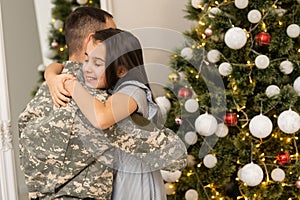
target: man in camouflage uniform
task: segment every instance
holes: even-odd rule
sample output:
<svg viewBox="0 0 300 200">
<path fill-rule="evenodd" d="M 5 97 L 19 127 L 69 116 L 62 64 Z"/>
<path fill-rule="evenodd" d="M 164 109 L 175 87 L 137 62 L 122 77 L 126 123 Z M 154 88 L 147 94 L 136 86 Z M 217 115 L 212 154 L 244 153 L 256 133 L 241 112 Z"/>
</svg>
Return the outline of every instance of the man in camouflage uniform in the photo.
<svg viewBox="0 0 300 200">
<path fill-rule="evenodd" d="M 43 199 L 53 199 L 62 197 L 64 199 L 83 199 L 88 197 L 98 199 L 110 199 L 112 188 L 112 176 L 114 147 L 131 154 L 144 161 L 154 170 L 165 168 L 163 169 L 175 170 L 183 168 L 186 164 L 186 150 L 184 145 L 180 139 L 169 129 L 158 129 L 148 121 L 138 116 L 132 116 L 132 120 L 123 120 L 104 132 L 94 128 L 80 111 L 73 100 L 65 107 L 57 108 L 53 106 L 49 91 L 44 82 L 34 99 L 28 105 L 25 111 L 21 114 L 19 119 L 21 158 L 22 167 L 25 173 L 26 182 L 32 197 L 40 197 Z M 69 73 L 74 74 L 81 83 L 84 84 L 80 63 L 72 62 L 66 62 L 63 73 Z M 105 100 L 106 95 L 103 91 L 88 89 L 91 93 L 101 100 Z"/>
<path fill-rule="evenodd" d="M 112 148 L 106 143 L 104 139 L 98 138 L 103 142 L 97 156 L 103 162 L 99 162 L 94 156 L 89 153 L 83 145 L 77 133 L 79 131 L 74 122 L 76 119 L 76 112 L 79 110 L 74 102 L 70 102 L 67 107 L 58 108 L 54 106 L 46 83 L 43 83 L 35 96 L 28 104 L 24 111 L 19 117 L 20 147 L 20 153 L 21 167 L 24 171 L 26 184 L 27 184 L 30 198 L 51 199 L 61 198 L 64 199 L 110 199 L 112 188 L 113 171 L 109 164 L 112 159 L 110 152 Z M 99 9 L 90 7 L 81 7 L 71 13 L 66 22 L 66 38 L 69 48 L 70 61 L 66 62 L 63 73 L 69 73 L 76 76 L 80 69 L 83 61 L 86 44 L 83 44 L 89 34 L 94 32 L 98 29 L 110 28 L 106 24 L 107 20 L 114 27 L 111 15 Z M 103 91 L 97 90 L 99 98 L 105 99 L 106 93 Z M 77 40 L 82 43 L 74 46 Z"/>
</svg>

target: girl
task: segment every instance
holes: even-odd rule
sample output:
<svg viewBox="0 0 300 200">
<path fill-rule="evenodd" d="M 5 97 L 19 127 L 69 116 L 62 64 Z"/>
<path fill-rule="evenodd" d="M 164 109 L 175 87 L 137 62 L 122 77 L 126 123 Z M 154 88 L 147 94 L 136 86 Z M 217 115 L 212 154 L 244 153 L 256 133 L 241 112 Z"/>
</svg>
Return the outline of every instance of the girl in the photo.
<svg viewBox="0 0 300 200">
<path fill-rule="evenodd" d="M 69 80 L 65 81 L 65 87 L 75 101 L 82 112 L 95 128 L 106 129 L 117 123 L 118 127 L 118 131 L 129 135 L 135 133 L 135 130 L 129 129 L 127 124 L 136 124 L 131 119 L 137 118 L 142 119 L 135 127 L 142 127 L 149 130 L 153 124 L 157 127 L 163 127 L 159 124 L 160 118 L 160 113 L 158 107 L 154 102 L 145 71 L 144 66 L 141 46 L 137 38 L 130 33 L 116 29 L 109 29 L 97 32 L 94 34 L 94 43 L 90 44 L 97 47 L 86 53 L 86 59 L 83 66 L 83 71 L 85 83 L 88 87 L 106 89 L 111 94 L 104 103 L 100 101 L 93 96 L 76 80 Z M 114 152 L 114 166 L 116 170 L 114 180 L 112 200 L 130 200 L 134 199 L 145 200 L 166 200 L 166 195 L 162 177 L 158 168 L 148 162 L 155 153 L 150 155 L 146 160 L 128 153 L 119 149 Z M 183 148 L 182 152 L 185 156 L 186 150 L 182 142 L 176 145 L 170 145 L 167 152 L 159 152 L 159 154 L 171 154 L 173 146 Z M 134 136 L 125 141 L 136 147 Z M 146 134 L 143 139 L 148 140 Z M 96 44 L 99 39 L 101 44 Z M 174 157 L 178 158 L 178 155 L 173 155 Z M 157 137 L 155 139 L 159 140 L 161 138 Z"/>
</svg>

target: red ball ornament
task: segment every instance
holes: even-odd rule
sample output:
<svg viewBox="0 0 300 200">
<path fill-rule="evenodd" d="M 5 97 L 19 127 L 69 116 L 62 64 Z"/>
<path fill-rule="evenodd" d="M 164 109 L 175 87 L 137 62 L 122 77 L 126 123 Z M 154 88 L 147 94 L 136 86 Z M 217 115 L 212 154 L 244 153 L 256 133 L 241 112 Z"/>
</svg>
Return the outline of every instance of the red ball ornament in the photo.
<svg viewBox="0 0 300 200">
<path fill-rule="evenodd" d="M 179 88 L 178 94 L 178 98 L 182 98 L 180 99 L 185 98 L 190 98 L 192 95 L 192 91 L 188 88 L 181 88 L 180 90 Z"/>
<path fill-rule="evenodd" d="M 176 117 L 175 119 L 175 123 L 178 125 L 182 125 L 183 122 L 181 118 L 180 117 Z"/>
<path fill-rule="evenodd" d="M 285 151 L 283 151 L 279 153 L 276 157 L 277 163 L 280 165 L 284 165 L 290 163 L 291 160 L 289 152 Z"/>
<path fill-rule="evenodd" d="M 295 186 L 299 189 L 300 189 L 300 179 L 299 179 L 295 182 Z"/>
<path fill-rule="evenodd" d="M 237 114 L 235 113 L 226 113 L 226 115 L 224 117 L 224 123 L 229 126 L 233 126 L 237 125 L 238 120 L 237 118 Z"/>
<path fill-rule="evenodd" d="M 256 37 L 257 38 L 255 38 L 259 45 L 260 46 L 265 46 L 269 45 L 271 41 L 271 37 L 269 33 L 263 32 L 259 33 Z"/>
</svg>

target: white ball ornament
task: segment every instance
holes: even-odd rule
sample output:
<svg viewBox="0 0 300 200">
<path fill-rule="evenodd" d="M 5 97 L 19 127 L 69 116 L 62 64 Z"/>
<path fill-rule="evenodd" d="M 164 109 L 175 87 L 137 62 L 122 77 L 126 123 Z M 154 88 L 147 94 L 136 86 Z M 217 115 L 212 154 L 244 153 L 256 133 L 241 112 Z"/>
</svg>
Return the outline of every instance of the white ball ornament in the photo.
<svg viewBox="0 0 300 200">
<path fill-rule="evenodd" d="M 205 0 L 192 0 L 191 3 L 192 6 L 197 9 L 201 7 L 200 6 L 204 4 L 205 2 Z"/>
<path fill-rule="evenodd" d="M 219 14 L 220 12 L 221 14 L 221 10 L 217 7 L 212 7 L 214 8 L 211 8 L 208 14 L 209 17 L 211 18 L 215 18 L 215 16 Z"/>
<path fill-rule="evenodd" d="M 238 178 L 242 181 L 243 181 L 242 178 L 242 174 L 241 176 L 242 172 L 242 169 L 244 168 L 240 168 L 237 173 Z"/>
<path fill-rule="evenodd" d="M 87 0 L 77 0 L 77 3 L 81 5 L 83 5 L 87 3 L 89 1 Z"/>
<path fill-rule="evenodd" d="M 160 170 L 163 180 L 165 180 L 167 182 L 174 182 L 180 178 L 182 173 L 181 171 L 177 170 L 173 172 L 168 171 L 164 170 Z"/>
<path fill-rule="evenodd" d="M 249 22 L 253 23 L 257 23 L 261 20 L 262 16 L 260 11 L 255 9 L 253 10 L 252 10 L 248 13 L 247 17 Z"/>
<path fill-rule="evenodd" d="M 300 29 L 299 25 L 295 24 L 292 24 L 288 26 L 286 31 L 288 36 L 292 38 L 297 38 L 300 34 Z"/>
<path fill-rule="evenodd" d="M 266 116 L 262 114 L 261 114 L 254 117 L 250 120 L 249 129 L 251 134 L 255 137 L 260 138 L 264 138 L 270 135 L 272 131 L 273 127 L 272 121 Z"/>
<path fill-rule="evenodd" d="M 217 128 L 217 132 L 216 130 L 215 135 L 216 135 L 221 138 L 222 138 L 227 136 L 229 131 L 228 126 L 223 123 L 219 123 Z"/>
<path fill-rule="evenodd" d="M 280 94 L 280 88 L 278 86 L 274 85 L 271 85 L 267 87 L 265 92 L 267 96 L 268 97 L 270 98 L 276 95 Z"/>
<path fill-rule="evenodd" d="M 235 2 L 234 3 L 237 8 L 242 9 L 246 8 L 248 5 L 248 0 L 235 0 Z"/>
<path fill-rule="evenodd" d="M 214 155 L 210 154 L 209 154 L 205 156 L 203 160 L 203 164 L 208 168 L 212 168 L 215 167 L 216 163 L 217 165 L 217 159 Z"/>
<path fill-rule="evenodd" d="M 171 107 L 171 104 L 169 100 L 166 96 L 160 96 L 156 98 L 155 97 L 155 101 L 160 108 L 163 107 L 168 111 L 170 111 Z"/>
<path fill-rule="evenodd" d="M 226 76 L 230 75 L 232 71 L 232 67 L 231 64 L 227 63 L 228 62 L 224 62 L 220 64 L 218 70 L 221 75 Z"/>
<path fill-rule="evenodd" d="M 186 191 L 185 195 L 185 199 L 188 200 L 198 200 L 198 192 L 194 189 L 188 189 L 190 190 Z"/>
<path fill-rule="evenodd" d="M 234 28 L 230 28 L 225 34 L 225 43 L 229 48 L 234 49 L 240 49 L 246 44 L 247 40 L 247 36 L 245 32 L 241 28 L 237 27 L 232 27 Z"/>
<path fill-rule="evenodd" d="M 57 51 L 53 49 L 50 49 L 46 50 L 44 54 L 45 56 L 46 57 L 50 59 L 52 59 L 57 55 Z"/>
<path fill-rule="evenodd" d="M 165 187 L 166 193 L 167 195 L 171 195 L 174 194 L 175 190 L 175 187 L 173 183 L 165 183 Z"/>
<path fill-rule="evenodd" d="M 251 162 L 243 167 L 241 171 L 241 180 L 247 184 L 247 185 L 252 187 L 255 186 L 259 185 L 263 179 L 264 175 L 263 176 L 263 171 L 260 166 Z"/>
<path fill-rule="evenodd" d="M 300 76 L 296 78 L 293 84 L 293 87 L 296 92 L 297 92 L 298 96 L 300 96 Z"/>
<path fill-rule="evenodd" d="M 195 120 L 195 128 L 197 133 L 203 136 L 209 136 L 215 133 L 218 127 L 218 126 L 216 118 L 213 115 L 206 113 L 201 115 Z"/>
<path fill-rule="evenodd" d="M 184 137 L 185 142 L 189 145 L 195 145 L 193 144 L 197 143 L 198 137 L 196 133 L 197 132 L 190 131 L 186 133 Z"/>
<path fill-rule="evenodd" d="M 271 173 L 271 176 L 274 181 L 282 182 L 285 178 L 285 174 L 284 170 L 283 170 L 279 168 L 275 168 L 277 169 L 273 169 Z"/>
<path fill-rule="evenodd" d="M 198 102 L 194 99 L 189 99 L 185 102 L 184 106 L 186 111 L 190 112 L 188 113 L 193 113 L 197 111 L 199 107 L 199 106 Z"/>
<path fill-rule="evenodd" d="M 278 125 L 280 130 L 288 134 L 292 134 L 298 131 L 300 127 L 300 117 L 298 113 L 290 109 L 285 111 L 281 112 L 277 120 Z"/>
<path fill-rule="evenodd" d="M 255 58 L 255 63 L 256 67 L 260 69 L 264 69 L 268 67 L 270 62 L 269 58 L 265 55 L 260 55 Z"/>
<path fill-rule="evenodd" d="M 214 49 L 210 50 L 207 54 L 207 58 L 211 63 L 215 63 L 219 61 L 220 60 L 220 56 L 221 54 L 218 50 Z"/>
<path fill-rule="evenodd" d="M 58 29 L 63 28 L 64 23 L 62 23 L 64 22 L 58 19 L 56 21 L 55 19 L 54 25 L 53 23 L 54 28 L 58 30 Z"/>
<path fill-rule="evenodd" d="M 293 63 L 287 60 L 285 61 L 284 61 L 280 63 L 280 71 L 287 75 L 291 73 L 293 71 L 294 67 L 293 68 Z"/>
<path fill-rule="evenodd" d="M 193 50 L 191 48 L 187 47 L 186 47 L 182 49 L 181 52 L 181 57 L 186 58 L 184 59 L 190 60 L 193 56 Z"/>
</svg>

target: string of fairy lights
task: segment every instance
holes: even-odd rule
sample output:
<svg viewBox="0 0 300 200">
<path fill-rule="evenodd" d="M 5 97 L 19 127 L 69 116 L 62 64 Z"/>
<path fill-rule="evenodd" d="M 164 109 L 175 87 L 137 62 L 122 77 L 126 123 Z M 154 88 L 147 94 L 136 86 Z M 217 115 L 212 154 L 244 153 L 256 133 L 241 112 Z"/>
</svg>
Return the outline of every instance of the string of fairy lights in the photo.
<svg viewBox="0 0 300 200">
<path fill-rule="evenodd" d="M 245 63 L 234 63 L 217 49 L 210 49 L 203 58 L 207 61 L 216 65 L 221 76 L 229 80 L 234 108 L 237 112 L 226 113 L 221 126 L 215 125 L 213 116 L 207 113 L 207 109 L 197 105 L 189 103 L 189 107 L 186 104 L 191 98 L 199 104 L 201 97 L 193 93 L 192 85 L 187 85 L 179 90 L 176 97 L 168 93 L 165 95 L 173 100 L 180 99 L 180 107 L 189 108 L 191 112 L 198 110 L 205 113 L 198 117 L 195 122 L 195 133 L 188 132 L 189 138 L 187 144 L 192 145 L 196 143 L 199 134 L 205 143 L 205 137 L 219 132 L 219 136 L 224 137 L 230 132 L 230 127 L 238 128 L 241 138 L 241 142 L 251 143 L 250 163 L 242 163 L 240 158 L 230 161 L 240 166 L 236 179 L 240 183 L 239 187 L 240 195 L 236 199 L 264 199 L 260 192 L 247 193 L 246 188 L 253 188 L 258 187 L 265 188 L 279 182 L 282 187 L 295 187 L 300 189 L 300 169 L 289 169 L 290 165 L 299 165 L 298 134 L 300 127 L 300 117 L 298 113 L 290 108 L 280 113 L 273 114 L 271 119 L 266 115 L 272 110 L 276 109 L 276 104 L 265 108 L 261 100 L 260 113 L 249 119 L 247 111 L 246 101 L 239 101 L 236 97 L 242 94 L 241 88 L 232 72 L 235 67 L 243 67 L 248 69 L 248 88 L 255 88 L 259 83 L 252 74 L 255 67 L 260 70 L 264 70 L 273 65 L 279 65 L 280 73 L 289 76 L 294 70 L 295 66 L 299 67 L 300 46 L 294 46 L 291 58 L 281 57 L 272 59 L 252 47 L 256 44 L 262 47 L 270 45 L 272 38 L 268 25 L 269 15 L 276 13 L 277 27 L 287 27 L 285 31 L 286 37 L 296 41 L 300 34 L 300 28 L 296 21 L 283 22 L 281 17 L 288 11 L 281 8 L 279 0 L 274 1 L 270 7 L 262 9 L 253 9 L 248 12 L 247 18 L 251 25 L 247 28 L 234 26 L 228 13 L 222 11 L 222 7 L 232 4 L 239 9 L 245 9 L 249 4 L 248 0 L 226 0 L 220 1 L 192 0 L 191 5 L 202 13 L 199 18 L 197 25 L 193 31 L 197 33 L 199 40 L 187 47 L 183 48 L 179 54 L 175 54 L 172 59 L 184 58 L 188 61 L 193 59 L 195 51 L 207 48 L 207 43 L 212 40 L 217 41 L 223 40 L 228 48 L 235 50 L 240 50 L 247 44 L 247 54 Z M 227 199 L 213 182 L 203 186 L 199 177 L 197 177 L 199 184 L 193 189 L 188 189 L 185 193 L 185 200 L 195 200 L 199 198 L 197 187 L 202 187 L 207 199 Z M 218 158 L 224 158 L 210 147 L 211 152 L 199 163 L 195 163 L 193 156 L 189 156 L 189 167 L 194 165 L 198 167 L 186 171 L 185 177 L 194 177 L 198 175 L 196 170 L 204 164 L 208 169 L 215 167 Z M 201 78 L 200 72 L 192 68 L 186 71 L 187 75 L 182 75 L 182 67 L 175 66 L 176 71 L 169 74 L 169 79 L 172 84 L 178 83 L 182 79 L 187 80 L 186 76 L 193 77 L 196 82 Z M 231 26 L 225 33 L 215 34 L 211 21 L 219 17 L 227 18 Z M 269 85 L 265 91 L 266 98 L 276 98 L 283 89 L 276 85 Z M 177 173 L 173 180 L 166 183 L 166 187 L 168 195 L 176 195 L 175 183 L 180 184 L 180 175 Z M 273 142 L 281 144 L 281 151 L 276 155 L 269 155 L 264 150 L 265 146 Z M 300 92 L 300 79 L 296 78 L 293 83 L 292 90 L 293 95 L 297 96 Z M 203 122 L 209 122 L 210 125 L 217 126 L 212 133 L 202 126 Z M 175 122 L 179 125 L 185 122 L 177 116 Z M 278 127 L 273 127 L 273 121 L 277 122 Z M 198 118 L 202 118 L 201 123 L 197 124 Z M 289 151 L 283 148 L 289 146 Z M 164 102 L 159 106 L 164 107 Z M 290 197 L 289 200 L 296 198 Z M 300 1 L 294 2 L 300 4 Z M 206 192 L 208 188 L 210 192 Z"/>
</svg>

